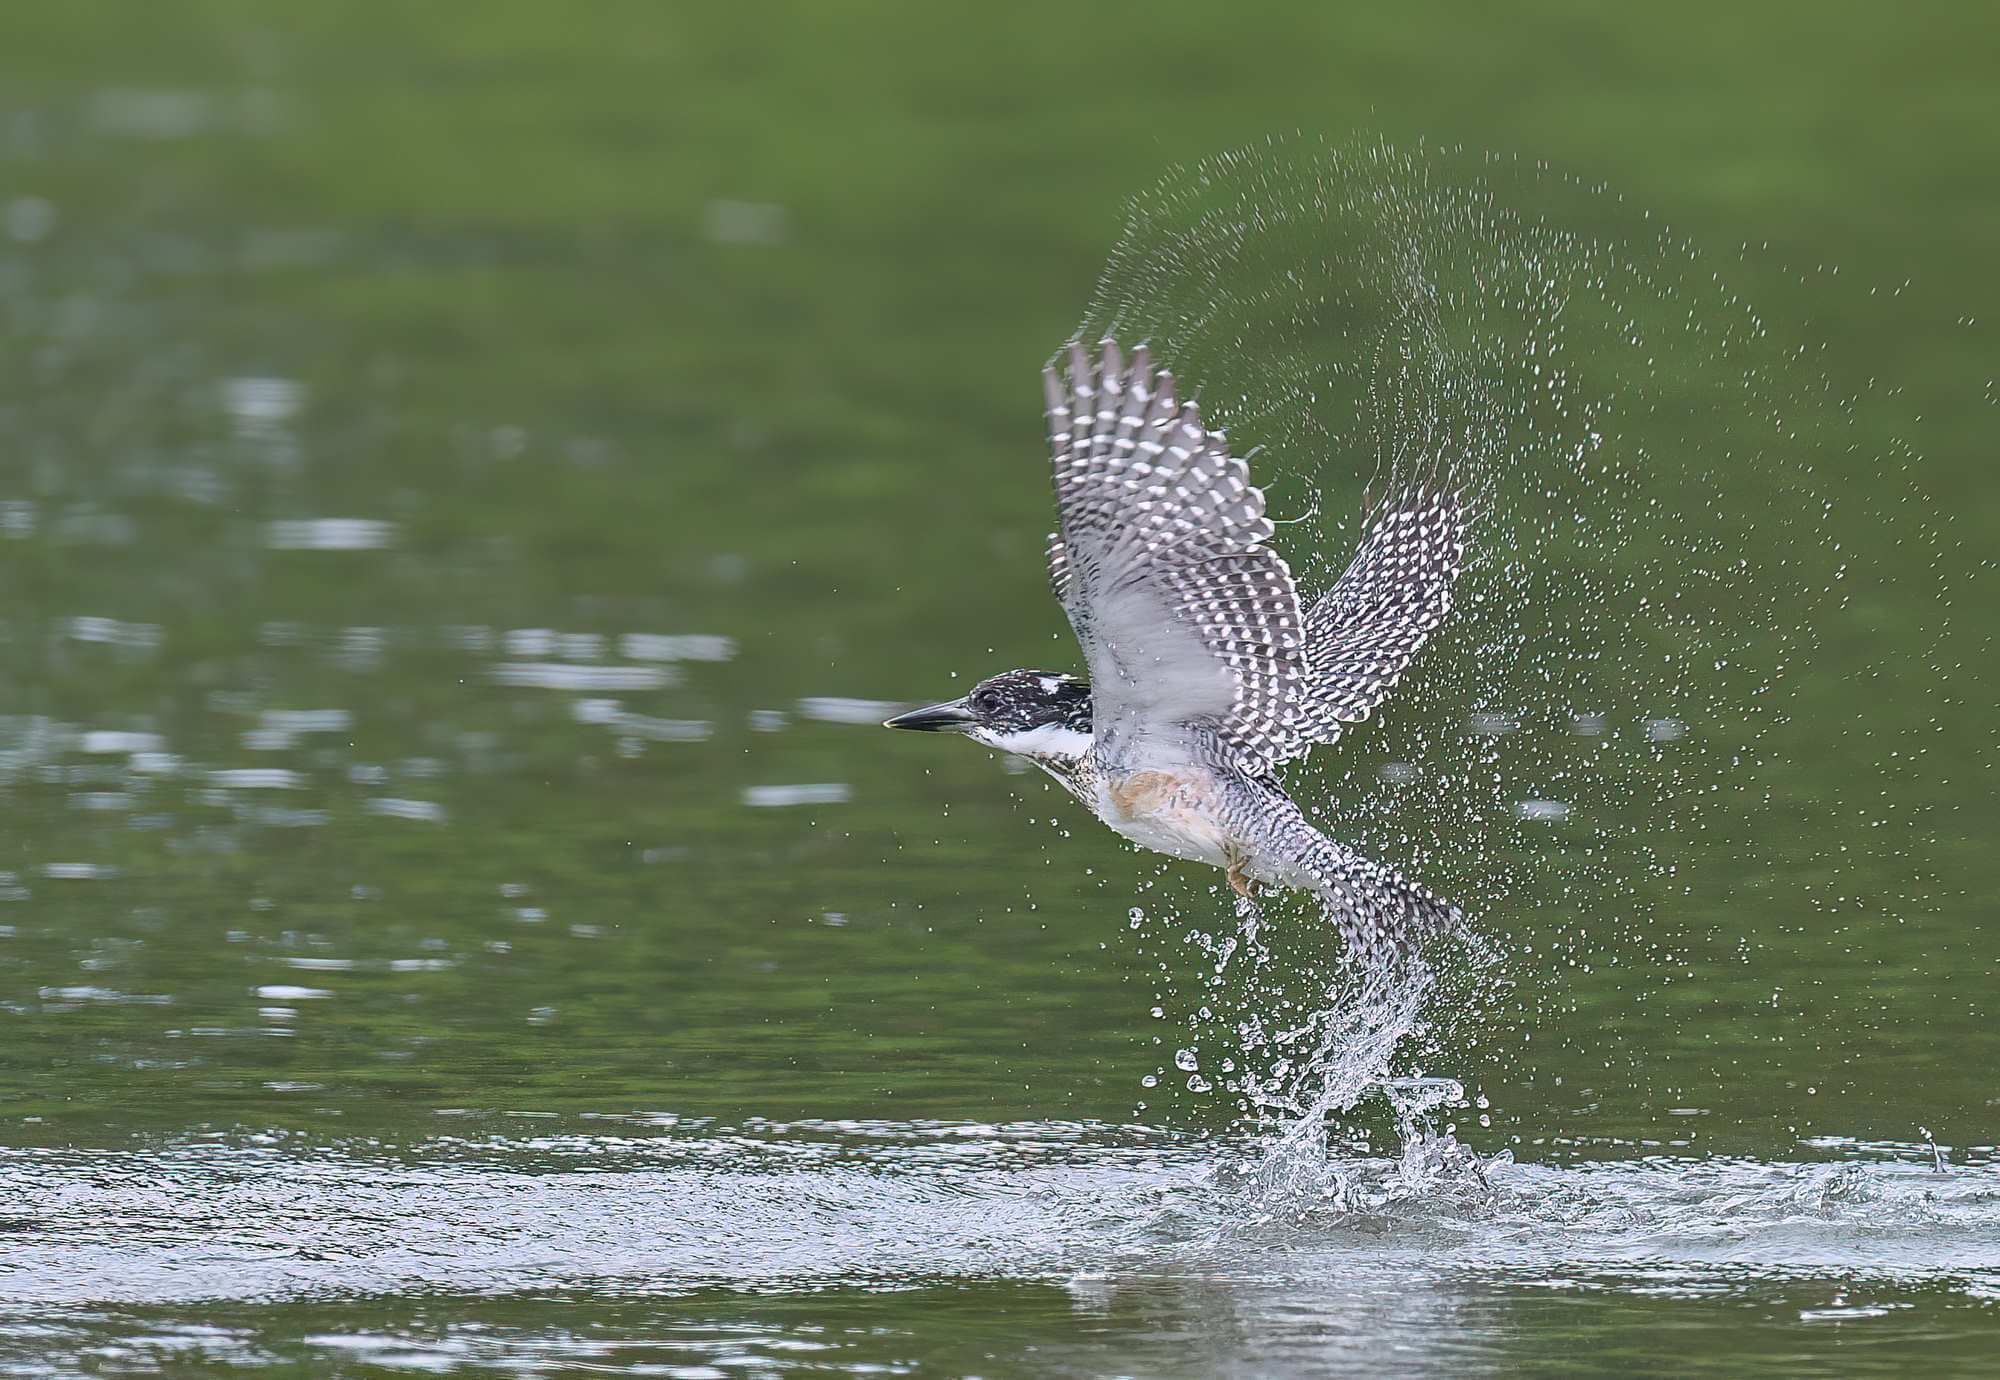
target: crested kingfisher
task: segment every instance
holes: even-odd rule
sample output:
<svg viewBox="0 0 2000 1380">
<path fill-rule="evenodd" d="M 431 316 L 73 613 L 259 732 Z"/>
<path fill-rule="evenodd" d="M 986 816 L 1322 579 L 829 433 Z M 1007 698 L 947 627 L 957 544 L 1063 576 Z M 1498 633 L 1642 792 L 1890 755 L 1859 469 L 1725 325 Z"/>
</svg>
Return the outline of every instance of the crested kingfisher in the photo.
<svg viewBox="0 0 2000 1380">
<path fill-rule="evenodd" d="M 1044 389 L 1059 527 L 1047 548 L 1051 581 L 1083 652 L 1089 680 L 1056 671 L 1012 670 L 985 680 L 963 697 L 889 718 L 890 728 L 953 732 L 1025 758 L 1053 777 L 1111 829 L 1147 849 L 1225 869 L 1248 933 L 1256 932 L 1256 884 L 1312 893 L 1356 956 L 1406 951 L 1428 934 L 1462 923 L 1458 909 L 1388 866 L 1326 837 L 1279 784 L 1278 769 L 1370 717 L 1447 614 L 1466 548 L 1469 507 L 1433 473 L 1396 485 L 1373 509 L 1358 550 L 1339 581 L 1303 610 L 1289 567 L 1266 543 L 1274 529 L 1246 466 L 1142 345 L 1127 362 L 1115 340 L 1105 339 L 1095 359 L 1077 342 L 1068 347 L 1066 370 L 1044 369 Z"/>
</svg>

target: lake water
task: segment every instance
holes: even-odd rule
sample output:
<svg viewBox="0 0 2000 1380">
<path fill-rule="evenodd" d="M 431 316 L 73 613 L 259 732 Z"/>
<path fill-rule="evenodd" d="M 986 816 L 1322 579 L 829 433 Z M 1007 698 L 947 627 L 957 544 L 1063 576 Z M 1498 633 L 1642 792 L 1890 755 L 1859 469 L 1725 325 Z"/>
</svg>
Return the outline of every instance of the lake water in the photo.
<svg viewBox="0 0 2000 1380">
<path fill-rule="evenodd" d="M 1990 262 L 1992 91 L 1940 29 L 1916 110 L 1890 75 L 1850 99 L 1808 52 L 1787 99 L 1905 122 L 1809 152 L 1735 96 L 1762 152 L 1689 151 L 1541 49 L 1516 53 L 1565 103 L 1555 120 L 1439 77 L 1422 115 L 1393 55 L 1485 74 L 1488 49 L 1402 19 L 1359 36 L 1272 14 L 1249 25 L 1273 72 L 1231 102 L 1140 82 L 1206 51 L 1200 15 L 1093 40 L 1132 59 L 1094 86 L 1037 36 L 1060 15 L 989 16 L 994 73 L 936 20 L 595 13 L 589 21 L 340 11 L 276 21 L 225 6 L 0 20 L 0 1372 L 739 1374 L 1979 1373 L 2000 1341 L 2000 1184 L 1991 552 L 2000 521 Z M 1267 955 L 1240 951 L 1220 879 L 1131 852 L 1047 784 L 965 743 L 881 732 L 881 717 L 1014 665 L 1077 665 L 1040 563 L 1049 514 L 1036 371 L 1071 330 L 1151 338 L 1254 458 L 1302 585 L 1339 573 L 1368 481 L 1442 455 L 1484 514 L 1459 613 L 1386 708 L 1291 782 L 1316 816 L 1466 905 L 1479 933 L 1400 986 L 1360 991 L 1306 907 L 1272 902 Z M 1519 159 L 1346 135 L 1362 121 L 1534 151 Z M 1633 17 L 1629 42 L 1696 63 L 1692 37 Z M 1353 78 L 1338 98 L 1307 79 L 1329 62 Z"/>
</svg>

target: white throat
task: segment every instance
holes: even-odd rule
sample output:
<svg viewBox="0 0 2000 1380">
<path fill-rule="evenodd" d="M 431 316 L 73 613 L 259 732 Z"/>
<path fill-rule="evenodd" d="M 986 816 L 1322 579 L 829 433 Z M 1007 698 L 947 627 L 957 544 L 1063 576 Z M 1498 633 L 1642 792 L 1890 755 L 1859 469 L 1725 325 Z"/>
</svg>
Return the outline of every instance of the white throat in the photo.
<svg viewBox="0 0 2000 1380">
<path fill-rule="evenodd" d="M 1060 724 L 1051 723 L 1023 731 L 999 732 L 983 728 L 973 729 L 969 736 L 989 746 L 1015 754 L 1076 760 L 1081 758 L 1090 751 L 1093 741 L 1092 735 Z"/>
</svg>

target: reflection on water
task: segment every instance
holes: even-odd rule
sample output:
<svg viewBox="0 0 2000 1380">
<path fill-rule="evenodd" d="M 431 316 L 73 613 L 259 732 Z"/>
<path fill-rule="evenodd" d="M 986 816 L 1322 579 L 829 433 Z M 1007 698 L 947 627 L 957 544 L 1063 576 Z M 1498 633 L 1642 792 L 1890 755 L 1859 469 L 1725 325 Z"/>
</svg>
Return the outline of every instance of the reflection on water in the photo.
<svg viewBox="0 0 2000 1380">
<path fill-rule="evenodd" d="M 372 550 L 390 545 L 396 535 L 393 524 L 375 520 L 351 518 L 319 518 L 277 521 L 266 525 L 265 544 L 273 550 Z"/>
<path fill-rule="evenodd" d="M 851 788 L 843 782 L 787 785 L 751 786 L 743 791 L 743 804 L 764 807 L 843 803 L 851 799 Z"/>
<path fill-rule="evenodd" d="M 651 666 L 611 666 L 537 662 L 500 664 L 492 667 L 489 673 L 496 682 L 504 685 L 574 691 L 653 690 L 664 688 L 676 680 L 674 673 L 667 669 Z"/>
</svg>

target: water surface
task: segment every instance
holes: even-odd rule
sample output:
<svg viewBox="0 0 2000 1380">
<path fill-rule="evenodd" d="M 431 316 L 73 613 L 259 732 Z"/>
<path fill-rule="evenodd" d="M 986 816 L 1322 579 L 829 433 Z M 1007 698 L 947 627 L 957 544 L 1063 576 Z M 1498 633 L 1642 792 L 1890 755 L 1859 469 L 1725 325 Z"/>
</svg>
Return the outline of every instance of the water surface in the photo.
<svg viewBox="0 0 2000 1380">
<path fill-rule="evenodd" d="M 1140 1374 L 1701 1370 L 1785 1374 L 1975 1370 L 1993 1346 L 2000 1259 L 1989 582 L 1995 440 L 1985 221 L 1947 149 L 1837 162 L 1792 142 L 1731 201 L 1725 163 L 1643 131 L 1593 146 L 1606 96 L 1539 52 L 1560 129 L 1489 98 L 1455 132 L 1561 160 L 1298 141 L 1154 183 L 1170 165 L 1300 123 L 1296 92 L 1354 88 L 1395 125 L 1398 72 L 1323 34 L 1265 33 L 1275 76 L 1220 112 L 1194 83 L 1080 84 L 1026 13 L 1006 84 L 955 70 L 964 35 L 897 26 L 902 45 L 729 18 L 470 30 L 421 15 L 304 16 L 296 33 L 222 6 L 172 20 L 11 19 L 0 65 L 0 873 L 0 1366 L 21 1374 L 171 1371 Z M 1305 909 L 1273 905 L 1269 963 L 1217 959 L 1234 923 L 1211 882 L 1128 852 L 1045 784 L 972 749 L 876 730 L 883 713 L 1011 665 L 1074 662 L 1039 564 L 1047 516 L 1034 371 L 1078 319 L 1171 344 L 1271 482 L 1285 550 L 1311 588 L 1338 572 L 1366 481 L 1428 424 L 1460 440 L 1493 518 L 1462 612 L 1385 714 L 1320 758 L 1299 789 L 1328 823 L 1469 904 L 1483 933 L 1377 1051 L 1340 1035 L 1335 957 Z M 1212 40 L 1172 12 L 1098 44 L 1158 73 Z M 1838 174 L 1897 188 L 1836 217 L 1809 184 Z M 1984 111 L 1992 96 L 1939 53 L 1924 86 Z M 1932 106 L 1884 91 L 1836 103 L 1910 121 Z M 972 91 L 1004 113 L 1005 138 L 954 122 Z M 1414 27 L 1399 42 L 1431 68 L 1454 50 Z M 1092 111 L 1126 137 L 1076 140 Z"/>
</svg>

